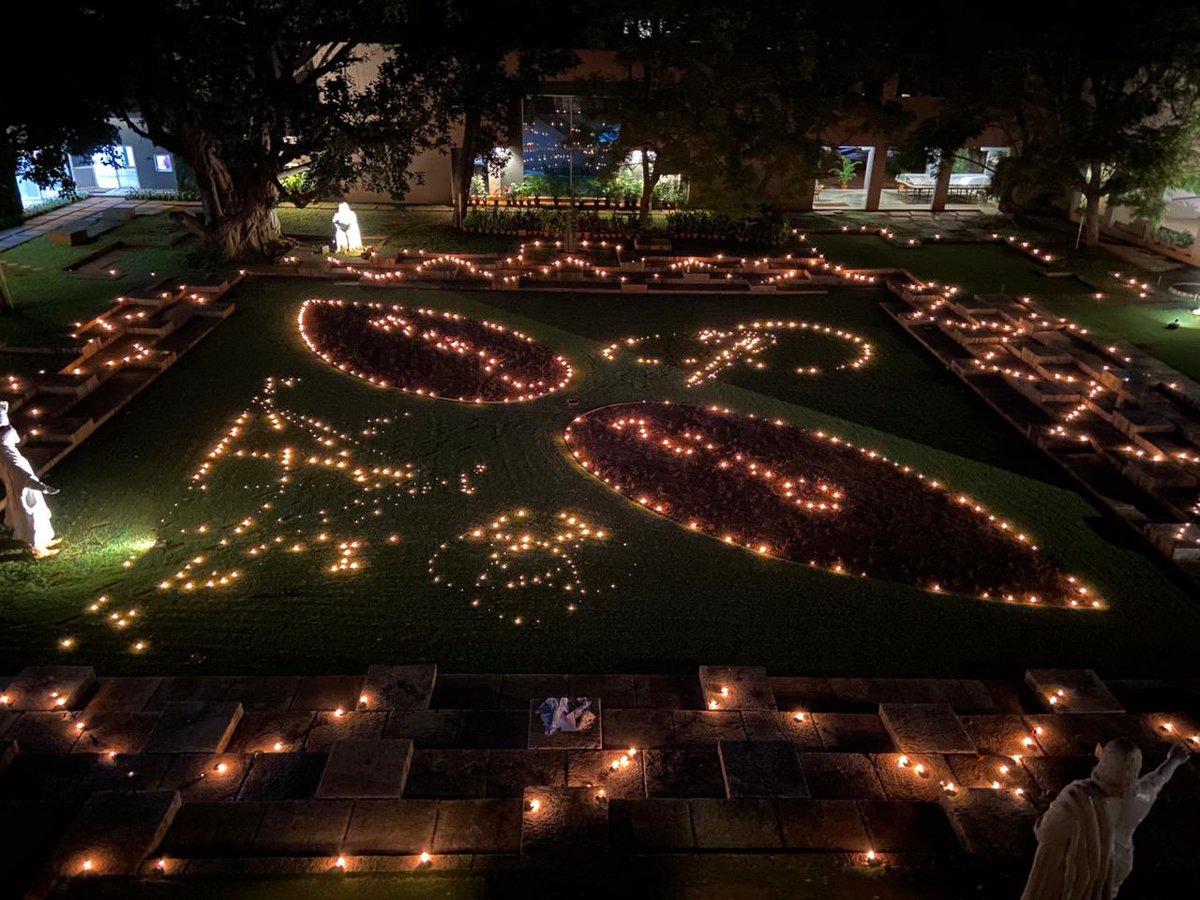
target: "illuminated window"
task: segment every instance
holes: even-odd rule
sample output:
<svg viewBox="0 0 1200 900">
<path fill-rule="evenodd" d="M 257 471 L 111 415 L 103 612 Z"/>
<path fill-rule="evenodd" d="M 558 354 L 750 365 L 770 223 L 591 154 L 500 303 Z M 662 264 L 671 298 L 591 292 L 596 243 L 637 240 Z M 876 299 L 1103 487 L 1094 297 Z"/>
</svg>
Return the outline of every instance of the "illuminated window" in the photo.
<svg viewBox="0 0 1200 900">
<path fill-rule="evenodd" d="M 154 164 L 156 172 L 165 173 L 173 172 L 173 163 L 171 155 L 167 153 L 156 153 L 154 156 Z"/>
</svg>

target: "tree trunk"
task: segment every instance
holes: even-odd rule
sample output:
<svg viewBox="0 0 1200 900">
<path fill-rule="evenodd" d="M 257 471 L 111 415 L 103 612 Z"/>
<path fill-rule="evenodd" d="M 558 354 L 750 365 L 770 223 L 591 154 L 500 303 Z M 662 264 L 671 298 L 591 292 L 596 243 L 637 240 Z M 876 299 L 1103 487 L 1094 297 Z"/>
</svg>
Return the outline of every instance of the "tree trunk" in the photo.
<svg viewBox="0 0 1200 900">
<path fill-rule="evenodd" d="M 1099 209 L 1100 197 L 1085 195 L 1086 202 L 1085 217 L 1085 241 L 1088 246 L 1097 246 L 1100 242 L 1100 213 Z"/>
<path fill-rule="evenodd" d="M 8 227 L 20 224 L 23 219 L 24 211 L 23 204 L 17 182 L 16 169 L 16 159 L 6 144 L 0 150 L 0 227 Z"/>
<path fill-rule="evenodd" d="M 453 175 L 455 193 L 454 197 L 453 226 L 457 228 L 463 227 L 469 200 L 470 186 L 474 171 L 474 164 L 479 129 L 481 122 L 481 114 L 479 108 L 470 108 L 464 114 L 462 145 L 458 155 Z"/>
<path fill-rule="evenodd" d="M 642 191 L 639 203 L 639 226 L 647 226 L 651 220 L 654 189 L 661 177 L 657 165 L 651 166 L 649 147 L 643 147 L 641 159 L 642 175 Z"/>
<path fill-rule="evenodd" d="M 5 271 L 5 264 L 0 261 L 0 315 L 10 315 L 15 313 L 15 306 L 9 291 Z"/>
</svg>

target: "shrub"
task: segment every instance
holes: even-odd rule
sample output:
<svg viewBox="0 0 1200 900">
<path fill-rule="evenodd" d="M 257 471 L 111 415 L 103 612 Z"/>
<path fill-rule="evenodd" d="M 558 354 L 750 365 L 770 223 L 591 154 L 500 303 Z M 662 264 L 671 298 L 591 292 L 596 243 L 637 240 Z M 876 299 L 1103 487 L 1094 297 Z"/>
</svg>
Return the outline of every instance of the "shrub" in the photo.
<svg viewBox="0 0 1200 900">
<path fill-rule="evenodd" d="M 1190 248 L 1194 242 L 1194 236 L 1191 232 L 1175 230 L 1161 225 L 1155 227 L 1153 231 L 1153 235 L 1155 239 L 1167 245 L 1179 248 Z"/>
<path fill-rule="evenodd" d="M 61 208 L 87 198 L 88 194 L 74 192 L 62 194 L 58 197 L 37 203 L 24 208 L 22 215 L 18 220 L 8 224 L 15 225 L 56 209 Z"/>
<path fill-rule="evenodd" d="M 127 193 L 125 198 L 136 200 L 179 201 L 183 202 L 198 201 L 202 198 L 197 190 L 168 190 L 138 189 Z"/>
</svg>

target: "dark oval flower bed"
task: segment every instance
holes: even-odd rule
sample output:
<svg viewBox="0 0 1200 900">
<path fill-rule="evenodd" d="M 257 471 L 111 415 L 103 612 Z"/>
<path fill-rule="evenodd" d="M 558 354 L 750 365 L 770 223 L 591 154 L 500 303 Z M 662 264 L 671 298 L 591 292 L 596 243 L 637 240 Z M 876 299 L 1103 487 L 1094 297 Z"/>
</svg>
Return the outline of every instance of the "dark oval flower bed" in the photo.
<svg viewBox="0 0 1200 900">
<path fill-rule="evenodd" d="M 640 504 L 687 527 L 752 551 L 847 575 L 875 577 L 911 583 L 930 591 L 971 595 L 995 601 L 1092 609 L 1102 605 L 1076 577 L 1062 574 L 1019 527 L 988 511 L 983 505 L 873 450 L 857 447 L 837 437 L 713 408 L 647 402 L 620 404 L 589 411 L 574 420 L 564 435 L 571 453 L 583 468 Z"/>
<path fill-rule="evenodd" d="M 378 385 L 421 395 L 470 402 L 517 402 L 531 400 L 561 389 L 573 375 L 569 363 L 526 335 L 491 322 L 474 320 L 454 313 L 377 303 L 355 303 L 337 300 L 308 300 L 302 305 L 297 319 L 301 334 L 309 348 L 331 365 Z"/>
</svg>

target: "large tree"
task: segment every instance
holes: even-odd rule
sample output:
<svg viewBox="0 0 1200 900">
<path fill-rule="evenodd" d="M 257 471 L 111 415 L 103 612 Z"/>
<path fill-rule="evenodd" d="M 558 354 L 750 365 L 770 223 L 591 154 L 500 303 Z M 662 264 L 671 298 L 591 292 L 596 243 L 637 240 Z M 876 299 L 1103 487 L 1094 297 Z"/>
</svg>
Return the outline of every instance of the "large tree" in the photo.
<svg viewBox="0 0 1200 900">
<path fill-rule="evenodd" d="M 385 81 L 390 70 L 366 60 L 372 48 L 378 62 L 379 46 L 423 37 L 405 26 L 408 9 L 401 3 L 371 0 L 330 3 L 325 0 L 158 0 L 139 11 L 131 3 L 97 8 L 90 39 L 112 38 L 110 46 L 119 47 L 105 73 L 122 89 L 122 112 L 129 126 L 179 157 L 193 171 L 202 202 L 202 214 L 182 218 L 215 254 L 231 259 L 272 253 L 281 237 L 274 207 L 288 195 L 280 179 L 292 167 L 306 167 L 305 192 L 336 193 L 357 181 L 401 195 L 414 177 L 408 166 L 419 151 L 443 140 L 446 122 L 439 85 L 410 71 L 404 82 Z M 130 20 L 154 23 L 134 41 L 122 34 Z"/>
</svg>

